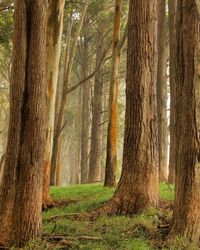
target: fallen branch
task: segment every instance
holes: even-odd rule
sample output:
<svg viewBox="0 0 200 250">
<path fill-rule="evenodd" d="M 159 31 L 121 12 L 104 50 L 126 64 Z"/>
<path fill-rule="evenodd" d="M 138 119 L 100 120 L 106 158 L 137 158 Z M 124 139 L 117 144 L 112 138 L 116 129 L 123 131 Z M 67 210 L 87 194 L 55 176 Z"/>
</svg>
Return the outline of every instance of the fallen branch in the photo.
<svg viewBox="0 0 200 250">
<path fill-rule="evenodd" d="M 80 215 L 80 213 L 68 213 L 70 214 L 66 214 L 62 216 L 58 216 L 60 215 L 52 217 L 45 220 L 47 222 L 52 222 L 64 219 L 70 217 L 75 217 Z"/>
</svg>

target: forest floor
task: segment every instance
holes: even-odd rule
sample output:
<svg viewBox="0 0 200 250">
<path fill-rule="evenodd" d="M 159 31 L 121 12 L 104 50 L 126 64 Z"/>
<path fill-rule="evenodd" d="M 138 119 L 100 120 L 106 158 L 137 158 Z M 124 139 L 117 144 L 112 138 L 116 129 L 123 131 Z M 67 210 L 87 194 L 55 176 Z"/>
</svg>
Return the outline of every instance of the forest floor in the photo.
<svg viewBox="0 0 200 250">
<path fill-rule="evenodd" d="M 55 207 L 43 212 L 43 239 L 30 242 L 25 249 L 58 249 L 107 250 L 145 250 L 170 249 L 179 250 L 184 249 L 193 250 L 200 249 L 183 238 L 167 239 L 167 235 L 172 214 L 174 193 L 174 188 L 165 184 L 160 184 L 160 209 L 150 209 L 137 216 L 129 217 L 122 216 L 106 217 L 101 217 L 95 220 L 91 220 L 86 217 L 80 217 L 80 214 L 94 210 L 102 206 L 112 196 L 114 189 L 103 188 L 101 184 L 95 184 L 91 185 L 82 185 L 57 188 L 51 188 L 52 197 L 56 200 L 57 207 Z"/>
</svg>

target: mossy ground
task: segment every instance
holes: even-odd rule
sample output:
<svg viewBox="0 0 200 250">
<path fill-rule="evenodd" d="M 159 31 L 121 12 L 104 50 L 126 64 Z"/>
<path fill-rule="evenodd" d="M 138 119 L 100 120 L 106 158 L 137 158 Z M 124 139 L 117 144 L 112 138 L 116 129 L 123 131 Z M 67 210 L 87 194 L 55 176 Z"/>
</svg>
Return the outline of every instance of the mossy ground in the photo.
<svg viewBox="0 0 200 250">
<path fill-rule="evenodd" d="M 82 185 L 58 188 L 52 188 L 51 192 L 54 199 L 62 201 L 59 206 L 43 212 L 43 239 L 30 242 L 26 248 L 27 249 L 66 249 L 99 250 L 145 250 L 170 249 L 174 250 L 185 249 L 191 250 L 200 249 L 185 239 L 179 238 L 168 240 L 166 237 L 168 228 L 166 227 L 169 223 L 171 218 L 174 194 L 174 188 L 165 184 L 160 184 L 160 191 L 161 205 L 160 209 L 150 209 L 136 216 L 130 217 L 121 216 L 107 217 L 101 217 L 94 221 L 85 217 L 81 218 L 76 214 L 92 211 L 102 206 L 108 199 L 112 197 L 114 189 L 103 188 L 101 184 L 94 184 L 92 185 Z"/>
</svg>

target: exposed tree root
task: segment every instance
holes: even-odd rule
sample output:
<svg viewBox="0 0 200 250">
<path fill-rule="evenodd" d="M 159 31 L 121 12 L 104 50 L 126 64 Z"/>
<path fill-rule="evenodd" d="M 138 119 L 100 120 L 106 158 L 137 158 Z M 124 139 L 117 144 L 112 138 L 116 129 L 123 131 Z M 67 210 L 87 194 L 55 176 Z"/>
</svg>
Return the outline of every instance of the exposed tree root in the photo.
<svg viewBox="0 0 200 250">
<path fill-rule="evenodd" d="M 104 206 L 96 210 L 89 213 L 88 212 L 88 216 L 91 220 L 95 220 L 101 216 L 111 216 L 123 214 L 121 210 L 120 211 L 120 207 L 119 204 L 120 206 L 119 200 L 116 199 L 116 198 L 112 198 L 114 199 L 109 200 Z"/>
<path fill-rule="evenodd" d="M 56 206 L 56 205 L 53 200 L 49 197 L 45 198 L 43 197 L 42 205 L 42 209 L 43 211 L 51 208 Z"/>
<path fill-rule="evenodd" d="M 74 204 L 78 202 L 77 200 L 67 200 L 69 199 L 65 200 L 64 199 L 62 200 L 56 200 L 48 199 L 44 202 L 43 200 L 43 210 L 45 210 L 55 207 L 66 207 L 70 205 L 70 204 Z"/>
</svg>

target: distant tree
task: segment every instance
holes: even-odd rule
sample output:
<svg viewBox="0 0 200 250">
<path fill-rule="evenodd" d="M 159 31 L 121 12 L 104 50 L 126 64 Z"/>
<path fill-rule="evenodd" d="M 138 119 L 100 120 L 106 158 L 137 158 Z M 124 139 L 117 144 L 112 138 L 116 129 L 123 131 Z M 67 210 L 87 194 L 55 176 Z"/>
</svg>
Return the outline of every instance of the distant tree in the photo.
<svg viewBox="0 0 200 250">
<path fill-rule="evenodd" d="M 102 65 L 95 76 L 94 87 L 94 93 L 92 107 L 92 113 L 91 136 L 90 156 L 89 161 L 89 171 L 88 182 L 93 182 L 102 180 L 101 179 L 101 166 L 102 138 L 102 128 L 101 124 L 102 110 L 103 85 L 103 71 L 104 65 Z M 105 47 L 105 43 L 104 39 L 105 33 L 105 24 L 103 20 L 99 20 L 101 21 L 98 21 L 97 33 L 96 50 L 96 69 L 100 63 L 102 57 L 104 53 Z"/>
<path fill-rule="evenodd" d="M 44 158 L 46 139 L 46 125 L 45 118 L 46 112 L 45 108 L 46 88 L 45 76 L 46 62 L 46 32 L 47 0 L 42 1 L 38 0 L 32 1 L 27 1 L 15 0 L 14 30 L 13 53 L 10 101 L 11 99 L 10 110 L 10 120 L 4 170 L 0 191 L 0 219 L 1 223 L 0 232 L 0 246 L 9 247 L 13 245 L 20 247 L 24 245 L 28 240 L 40 236 L 42 219 L 41 215 L 42 203 L 42 180 L 44 165 Z"/>
<path fill-rule="evenodd" d="M 175 183 L 176 187 L 175 204 L 173 216 L 171 234 L 184 236 L 199 244 L 200 242 L 200 167 L 200 97 L 200 38 L 199 34 L 200 18 L 200 9 L 198 13 L 198 5 L 195 4 L 199 1 L 189 0 L 177 0 L 177 7 L 176 34 L 176 42 L 175 47 L 176 51 L 175 72 L 175 95 L 176 99 L 175 120 L 176 127 L 175 132 L 175 164 L 176 168 Z"/>
<path fill-rule="evenodd" d="M 175 39 L 176 35 L 175 34 L 175 24 L 176 18 L 177 0 L 168 0 L 169 18 L 169 47 L 170 51 L 169 56 L 170 60 L 170 68 L 169 72 L 170 78 L 170 144 L 169 165 L 169 171 L 168 182 L 170 183 L 174 183 L 175 181 L 175 161 L 176 163 L 175 156 L 175 122 L 176 106 L 175 85 L 175 59 L 176 61 Z"/>
<path fill-rule="evenodd" d="M 168 137 L 167 114 L 167 65 L 168 53 L 167 30 L 167 23 L 166 6 L 166 2 L 166 0 L 158 1 L 158 50 L 157 85 L 157 100 L 158 122 L 158 139 L 159 161 L 159 177 L 161 181 L 167 180 L 168 176 Z"/>
<path fill-rule="evenodd" d="M 124 148 L 123 156 L 122 175 L 113 198 L 102 208 L 95 213 L 118 214 L 133 214 L 150 207 L 156 207 L 158 204 L 158 160 L 157 137 L 157 122 L 156 95 L 155 91 L 156 87 L 157 57 L 156 45 L 157 37 L 157 13 L 156 9 L 157 5 L 157 0 L 131 0 L 129 8 L 128 31 L 127 75 L 126 90 L 126 114 Z"/>
<path fill-rule="evenodd" d="M 59 108 L 58 117 L 55 126 L 55 132 L 53 148 L 51 167 L 50 180 L 51 185 L 55 185 L 60 183 L 56 183 L 56 171 L 57 169 L 61 169 L 59 165 L 62 163 L 60 162 L 61 150 L 62 134 L 64 119 L 64 113 L 66 105 L 67 99 L 68 90 L 71 77 L 75 54 L 76 53 L 77 45 L 84 19 L 88 6 L 88 1 L 85 1 L 84 4 L 83 8 L 80 14 L 80 18 L 79 22 L 74 38 L 67 63 L 67 65 L 65 65 L 66 69 L 64 76 L 63 84 L 62 89 L 62 93 L 61 100 Z"/>
<path fill-rule="evenodd" d="M 88 181 L 89 167 L 89 147 L 90 143 L 89 139 L 90 135 L 90 118 L 91 96 L 91 82 L 89 79 L 85 84 L 81 86 L 82 88 L 82 107 L 81 109 L 82 113 L 81 134 L 81 160 L 80 164 L 81 172 L 81 183 L 85 183 Z M 80 48 L 82 52 L 81 61 L 81 73 L 82 79 L 84 79 L 89 75 L 91 64 L 90 66 L 91 58 L 90 51 L 89 49 L 91 44 L 90 41 L 90 27 L 90 18 L 89 13 L 86 13 L 85 18 L 83 23 L 83 27 L 81 37 Z"/>
</svg>

